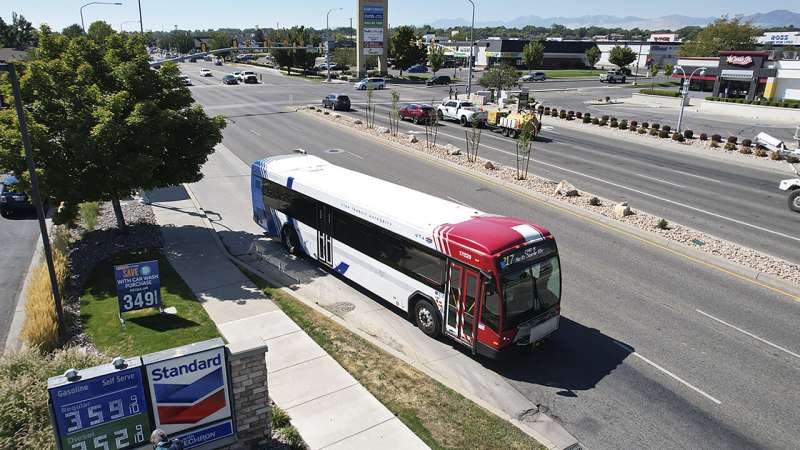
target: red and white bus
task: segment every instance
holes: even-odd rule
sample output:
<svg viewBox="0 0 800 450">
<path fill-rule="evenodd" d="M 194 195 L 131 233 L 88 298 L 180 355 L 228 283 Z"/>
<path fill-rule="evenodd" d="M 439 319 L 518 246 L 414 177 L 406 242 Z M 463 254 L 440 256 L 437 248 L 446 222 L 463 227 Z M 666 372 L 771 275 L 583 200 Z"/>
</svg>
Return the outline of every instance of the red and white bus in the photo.
<svg viewBox="0 0 800 450">
<path fill-rule="evenodd" d="M 470 348 L 472 352 L 495 358 L 514 348 L 530 345 L 548 337 L 557 329 L 560 315 L 561 274 L 557 247 L 553 234 L 538 225 L 512 218 L 489 214 L 331 164 L 315 156 L 293 153 L 253 162 L 251 181 L 254 220 L 271 235 L 280 238 L 290 252 L 306 255 L 405 311 L 422 331 L 433 338 L 443 334 Z"/>
</svg>

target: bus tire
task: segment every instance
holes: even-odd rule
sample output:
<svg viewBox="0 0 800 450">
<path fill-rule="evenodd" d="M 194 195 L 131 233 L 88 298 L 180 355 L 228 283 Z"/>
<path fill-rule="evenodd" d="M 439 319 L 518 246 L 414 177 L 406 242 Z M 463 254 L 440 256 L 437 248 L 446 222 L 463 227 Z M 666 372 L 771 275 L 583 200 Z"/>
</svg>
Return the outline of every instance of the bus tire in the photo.
<svg viewBox="0 0 800 450">
<path fill-rule="evenodd" d="M 439 336 L 441 329 L 438 313 L 434 306 L 428 300 L 418 300 L 414 307 L 414 320 L 415 324 L 422 332 L 430 337 L 435 338 Z"/>
<path fill-rule="evenodd" d="M 299 255 L 299 239 L 295 231 L 292 227 L 287 224 L 283 228 L 281 234 L 281 240 L 288 253 L 292 255 Z"/>
<path fill-rule="evenodd" d="M 788 205 L 790 210 L 800 213 L 800 189 L 795 189 L 789 194 L 788 199 Z"/>
</svg>

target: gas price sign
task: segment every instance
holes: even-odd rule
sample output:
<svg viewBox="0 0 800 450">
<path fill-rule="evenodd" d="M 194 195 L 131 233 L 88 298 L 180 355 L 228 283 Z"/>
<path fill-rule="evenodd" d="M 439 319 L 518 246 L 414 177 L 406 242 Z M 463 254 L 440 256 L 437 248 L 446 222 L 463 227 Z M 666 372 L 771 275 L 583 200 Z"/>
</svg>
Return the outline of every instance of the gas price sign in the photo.
<svg viewBox="0 0 800 450">
<path fill-rule="evenodd" d="M 80 371 L 77 376 L 69 379 L 63 375 L 48 379 L 48 388 L 52 415 L 54 419 L 57 445 L 62 450 L 119 450 L 133 448 L 145 445 L 150 435 L 150 416 L 144 389 L 140 357 L 126 359 L 124 364 L 117 368 L 112 363 Z"/>
<path fill-rule="evenodd" d="M 161 306 L 160 279 L 158 261 L 141 262 L 115 266 L 115 273 L 120 313 L 141 309 Z"/>
</svg>

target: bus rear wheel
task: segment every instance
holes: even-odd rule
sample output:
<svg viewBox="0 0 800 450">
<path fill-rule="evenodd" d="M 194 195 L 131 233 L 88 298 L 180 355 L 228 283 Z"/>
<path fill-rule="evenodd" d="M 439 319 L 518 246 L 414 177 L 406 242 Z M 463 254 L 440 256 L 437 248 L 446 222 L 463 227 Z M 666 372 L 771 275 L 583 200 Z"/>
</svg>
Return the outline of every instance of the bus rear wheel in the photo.
<svg viewBox="0 0 800 450">
<path fill-rule="evenodd" d="M 431 337 L 434 338 L 438 337 L 440 333 L 440 325 L 437 311 L 429 301 L 425 300 L 420 300 L 415 304 L 414 312 L 415 324 L 422 332 Z"/>
<path fill-rule="evenodd" d="M 292 227 L 285 226 L 282 231 L 281 236 L 281 240 L 288 253 L 292 255 L 299 255 L 299 239 L 295 231 Z"/>
</svg>

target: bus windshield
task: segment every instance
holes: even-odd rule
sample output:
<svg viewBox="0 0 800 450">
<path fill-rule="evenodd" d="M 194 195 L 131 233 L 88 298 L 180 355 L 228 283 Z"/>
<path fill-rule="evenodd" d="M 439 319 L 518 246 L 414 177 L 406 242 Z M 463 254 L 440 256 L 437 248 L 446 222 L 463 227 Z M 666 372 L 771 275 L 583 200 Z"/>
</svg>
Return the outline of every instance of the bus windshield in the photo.
<svg viewBox="0 0 800 450">
<path fill-rule="evenodd" d="M 504 304 L 504 329 L 512 329 L 555 306 L 560 301 L 561 289 L 560 264 L 558 256 L 554 255 L 538 261 L 528 266 L 515 268 L 506 273 L 502 273 L 502 285 Z"/>
</svg>

